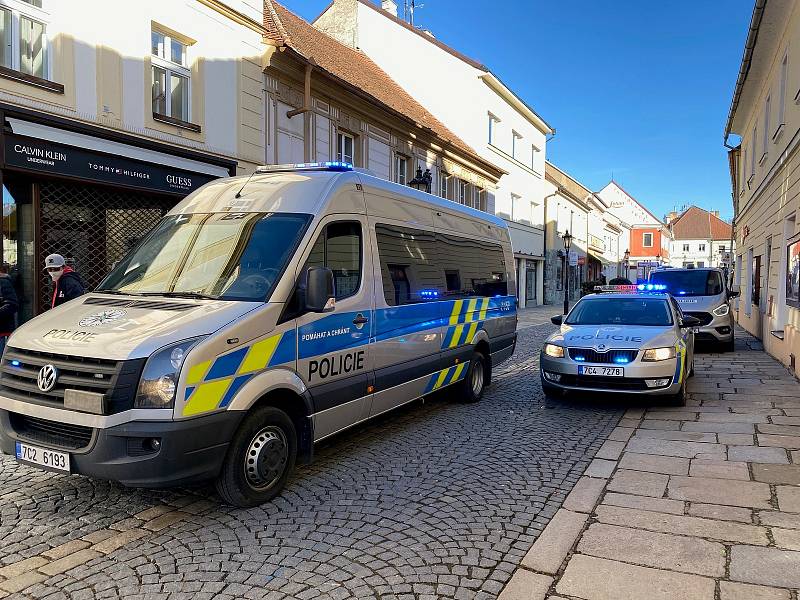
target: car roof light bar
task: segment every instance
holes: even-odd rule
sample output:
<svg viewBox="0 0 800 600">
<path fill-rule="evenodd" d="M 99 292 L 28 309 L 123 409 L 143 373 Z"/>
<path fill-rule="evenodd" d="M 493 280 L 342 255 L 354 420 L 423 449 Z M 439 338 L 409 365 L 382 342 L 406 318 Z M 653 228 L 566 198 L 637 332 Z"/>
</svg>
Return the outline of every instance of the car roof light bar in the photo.
<svg viewBox="0 0 800 600">
<path fill-rule="evenodd" d="M 631 293 L 648 292 L 666 292 L 667 286 L 663 284 L 647 284 L 612 285 L 599 285 L 594 287 L 594 291 L 599 293 L 604 292 L 627 292 Z"/>
<path fill-rule="evenodd" d="M 267 165 L 259 166 L 256 170 L 257 173 L 270 173 L 300 171 L 321 171 L 340 172 L 353 171 L 354 167 L 352 163 L 337 161 L 327 161 L 325 162 L 316 162 L 287 164 Z"/>
</svg>

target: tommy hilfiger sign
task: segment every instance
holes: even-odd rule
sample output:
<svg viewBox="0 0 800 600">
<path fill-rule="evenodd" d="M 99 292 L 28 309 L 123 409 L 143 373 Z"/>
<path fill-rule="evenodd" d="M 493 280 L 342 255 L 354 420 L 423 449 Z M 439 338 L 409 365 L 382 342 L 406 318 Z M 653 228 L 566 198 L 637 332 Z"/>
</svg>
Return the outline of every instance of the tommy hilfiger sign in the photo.
<svg viewBox="0 0 800 600">
<path fill-rule="evenodd" d="M 185 171 L 148 162 L 125 158 L 60 144 L 11 134 L 5 136 L 5 166 L 99 181 L 101 182 L 145 189 L 152 191 L 186 195 L 214 178 L 210 175 Z"/>
</svg>

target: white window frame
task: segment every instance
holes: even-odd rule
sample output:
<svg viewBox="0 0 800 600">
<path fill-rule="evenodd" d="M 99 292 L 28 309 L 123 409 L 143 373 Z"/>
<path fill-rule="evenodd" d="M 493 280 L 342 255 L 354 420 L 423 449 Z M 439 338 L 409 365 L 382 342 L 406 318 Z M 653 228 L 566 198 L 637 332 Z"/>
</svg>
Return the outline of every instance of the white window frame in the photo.
<svg viewBox="0 0 800 600">
<path fill-rule="evenodd" d="M 770 132 L 771 109 L 771 95 L 768 95 L 764 102 L 764 122 L 762 146 L 762 155 L 758 162 L 761 163 L 764 161 L 767 155 L 768 151 L 770 137 L 769 130 Z"/>
<path fill-rule="evenodd" d="M 408 185 L 408 171 L 409 157 L 396 152 L 394 162 L 394 182 L 403 185 Z M 401 166 L 401 162 L 404 167 L 403 169 Z M 400 176 L 402 173 L 402 182 Z"/>
<path fill-rule="evenodd" d="M 706 244 L 702 243 L 700 243 L 698 248 L 698 252 L 705 252 L 706 250 Z"/>
<path fill-rule="evenodd" d="M 488 144 L 495 146 L 496 126 L 501 122 L 499 118 L 492 113 L 490 111 L 488 114 Z"/>
<path fill-rule="evenodd" d="M 688 244 L 683 244 L 683 252 L 686 253 L 690 252 L 690 245 Z"/>
<path fill-rule="evenodd" d="M 786 98 L 788 78 L 788 52 L 786 52 L 782 60 L 780 68 L 780 76 L 778 90 L 778 109 L 776 126 L 772 136 L 773 141 L 776 141 L 785 127 Z"/>
<path fill-rule="evenodd" d="M 757 140 L 758 129 L 756 124 L 753 129 L 752 140 L 751 139 L 750 149 L 751 153 L 750 160 L 750 173 L 748 177 L 748 185 L 754 177 L 755 173 L 755 166 L 756 162 L 755 158 L 756 154 Z"/>
<path fill-rule="evenodd" d="M 52 67 L 48 34 L 48 28 L 50 24 L 50 14 L 43 9 L 22 0 L 0 0 L 0 8 L 11 11 L 11 65 L 5 67 L 21 73 L 21 54 L 20 50 L 21 32 L 21 16 L 42 24 L 44 29 L 42 42 L 44 57 L 44 80 L 52 81 L 51 71 Z M 36 77 L 36 75 L 25 74 Z M 43 1 L 43 6 L 47 5 Z"/>
<path fill-rule="evenodd" d="M 439 196 L 445 199 L 449 198 L 448 197 L 450 175 L 443 171 L 440 173 L 439 186 Z"/>
<path fill-rule="evenodd" d="M 643 242 L 643 247 L 652 248 L 654 243 L 654 236 L 652 232 L 643 232 L 643 237 L 642 244 Z M 646 243 L 647 237 L 648 236 L 650 236 L 650 244 Z"/>
<path fill-rule="evenodd" d="M 469 185 L 467 181 L 461 179 L 457 179 L 457 197 L 456 201 L 463 205 L 469 205 L 468 185 Z"/>
<path fill-rule="evenodd" d="M 513 159 L 518 160 L 517 153 L 517 143 L 523 139 L 523 136 L 516 131 L 512 129 L 512 138 L 511 155 Z"/>
<path fill-rule="evenodd" d="M 486 212 L 487 206 L 487 194 L 485 189 L 477 186 L 473 186 L 473 208 L 481 211 Z"/>
<path fill-rule="evenodd" d="M 175 38 L 175 41 L 184 46 L 185 50 L 184 58 L 185 66 L 166 58 L 168 50 L 171 58 L 171 44 L 173 36 L 155 27 L 151 29 L 151 87 L 153 83 L 153 72 L 152 67 L 157 67 L 166 71 L 165 86 L 165 105 L 166 113 L 161 115 L 188 123 L 192 123 L 192 81 L 190 63 L 190 44 L 182 39 Z M 185 78 L 187 82 L 187 115 L 183 118 L 175 117 L 172 113 L 171 99 L 168 97 L 172 74 Z M 152 36 L 155 32 L 163 37 L 164 58 L 152 53 Z M 154 115 L 159 115 L 155 111 L 151 101 L 151 108 Z"/>
<path fill-rule="evenodd" d="M 344 131 L 337 131 L 336 146 L 336 153 L 337 161 L 342 162 L 346 162 L 351 164 L 355 164 L 355 136 Z M 351 141 L 351 154 L 348 159 L 345 146 L 348 139 Z"/>
<path fill-rule="evenodd" d="M 540 171 L 537 167 L 537 159 L 538 153 L 542 151 L 537 145 L 533 144 L 531 146 L 531 168 L 535 173 L 540 174 Z"/>
</svg>

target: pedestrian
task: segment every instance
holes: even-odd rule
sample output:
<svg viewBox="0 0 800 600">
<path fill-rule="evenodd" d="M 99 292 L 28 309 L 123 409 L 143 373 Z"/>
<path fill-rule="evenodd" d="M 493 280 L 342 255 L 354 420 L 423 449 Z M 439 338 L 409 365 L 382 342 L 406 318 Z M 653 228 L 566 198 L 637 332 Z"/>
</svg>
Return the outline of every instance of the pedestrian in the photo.
<svg viewBox="0 0 800 600">
<path fill-rule="evenodd" d="M 9 275 L 9 264 L 3 263 L 0 267 L 0 356 L 5 348 L 7 339 L 16 327 L 16 317 L 19 305 L 18 298 L 11 279 Z"/>
<path fill-rule="evenodd" d="M 85 293 L 85 285 L 80 275 L 70 267 L 66 265 L 64 257 L 58 254 L 49 254 L 45 260 L 45 268 L 52 279 L 54 283 L 54 287 L 51 306 L 53 308 L 80 296 Z"/>
</svg>

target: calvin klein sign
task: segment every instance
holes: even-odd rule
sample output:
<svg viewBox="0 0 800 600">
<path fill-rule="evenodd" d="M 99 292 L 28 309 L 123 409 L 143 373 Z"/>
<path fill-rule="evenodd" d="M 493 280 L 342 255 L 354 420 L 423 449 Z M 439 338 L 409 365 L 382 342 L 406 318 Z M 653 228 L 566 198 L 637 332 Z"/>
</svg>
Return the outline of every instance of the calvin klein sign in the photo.
<svg viewBox="0 0 800 600">
<path fill-rule="evenodd" d="M 160 192 L 185 195 L 216 178 L 207 174 L 185 171 L 157 164 L 111 155 L 37 139 L 14 135 L 5 135 L 5 166 L 58 175 L 62 175 Z"/>
</svg>

